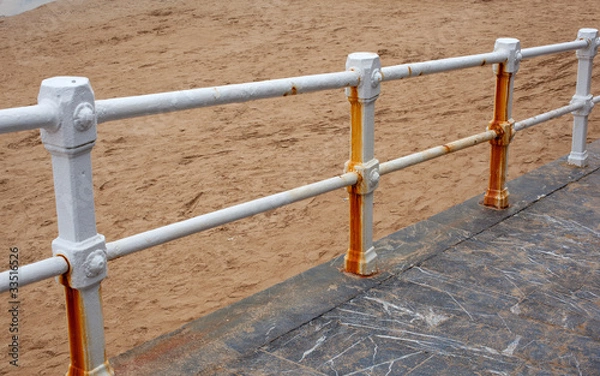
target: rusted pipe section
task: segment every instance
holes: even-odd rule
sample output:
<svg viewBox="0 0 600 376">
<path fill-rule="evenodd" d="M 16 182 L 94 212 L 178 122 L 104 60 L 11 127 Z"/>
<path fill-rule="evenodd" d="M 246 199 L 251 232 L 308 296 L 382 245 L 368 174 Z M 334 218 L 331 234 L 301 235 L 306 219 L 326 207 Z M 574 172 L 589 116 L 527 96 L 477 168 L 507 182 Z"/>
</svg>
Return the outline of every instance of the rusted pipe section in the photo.
<svg viewBox="0 0 600 376">
<path fill-rule="evenodd" d="M 479 134 L 471 136 L 455 141 L 439 146 L 434 147 L 420 152 L 415 153 L 396 159 L 381 163 L 379 169 L 380 176 L 396 171 L 424 162 L 461 150 L 489 141 L 497 137 L 497 132 L 493 130 L 489 130 Z"/>
<path fill-rule="evenodd" d="M 575 103 L 541 114 L 537 115 L 533 117 L 519 121 L 514 124 L 513 130 L 516 132 L 529 128 L 536 125 L 559 117 L 573 112 L 582 108 L 585 106 L 585 103 Z"/>
<path fill-rule="evenodd" d="M 14 132 L 37 129 L 40 128 L 56 128 L 59 124 L 57 108 L 47 103 L 40 103 L 40 104 L 32 106 L 4 109 L 0 110 L 0 134 Z"/>
<path fill-rule="evenodd" d="M 577 50 L 576 54 L 578 61 L 578 66 L 576 90 L 571 102 L 572 104 L 583 103 L 583 107 L 572 112 L 573 116 L 573 127 L 571 151 L 568 158 L 568 163 L 580 167 L 586 167 L 588 156 L 586 140 L 587 140 L 588 121 L 588 117 L 594 105 L 593 96 L 591 93 L 591 87 L 593 60 L 597 53 L 598 45 L 594 42 L 598 39 L 599 33 L 597 29 L 580 29 L 578 33 L 578 39 L 588 43 L 588 48 Z"/>
<path fill-rule="evenodd" d="M 345 165 L 345 172 L 354 172 L 358 174 L 358 180 L 356 184 L 348 188 L 349 198 L 349 247 L 344 260 L 345 271 L 356 275 L 367 276 L 377 273 L 376 254 L 373 245 L 373 193 L 379 183 L 379 163 L 374 157 L 374 106 L 380 92 L 379 81 L 373 78 L 379 76 L 381 67 L 379 55 L 371 53 L 355 53 L 349 55 L 346 64 L 346 70 L 360 72 L 361 81 L 358 86 L 348 88 L 346 92 L 350 105 L 351 128 L 350 135 L 350 148 L 349 159 Z"/>
<path fill-rule="evenodd" d="M 484 205 L 500 209 L 509 207 L 509 193 L 506 187 L 506 182 L 508 163 L 508 150 L 510 142 L 514 134 L 513 128 L 514 122 L 511 117 L 512 113 L 512 105 L 514 76 L 518 70 L 520 60 L 520 43 L 517 39 L 509 38 L 501 38 L 496 41 L 495 50 L 503 50 L 507 52 L 508 58 L 506 62 L 495 65 L 494 69 L 496 77 L 493 118 L 486 129 L 495 131 L 498 136 L 490 141 L 491 147 L 489 184 L 483 200 Z"/>
<path fill-rule="evenodd" d="M 495 52 L 481 54 L 457 57 L 406 64 L 386 67 L 381 68 L 381 74 L 376 76 L 377 81 L 387 81 L 420 76 L 430 74 L 481 66 L 498 63 L 506 61 L 507 56 L 505 51 L 493 51 Z"/>
<path fill-rule="evenodd" d="M 46 259 L 22 266 L 19 266 L 17 273 L 12 273 L 12 275 L 16 275 L 18 279 L 18 285 L 21 287 L 50 278 L 56 277 L 67 272 L 69 270 L 69 266 L 66 260 L 62 257 L 52 257 Z M 12 272 L 8 270 L 0 273 L 0 294 L 9 290 L 11 281 L 9 278 Z"/>
<path fill-rule="evenodd" d="M 258 82 L 228 85 L 137 96 L 100 100 L 96 102 L 96 109 L 99 123 L 154 114 L 165 113 L 231 103 L 246 102 L 254 100 L 292 95 L 325 90 L 336 89 L 358 85 L 359 75 L 352 71 L 341 72 L 262 81 Z"/>
<path fill-rule="evenodd" d="M 253 200 L 182 221 L 174 223 L 115 241 L 107 243 L 107 256 L 108 260 L 114 259 L 199 232 L 287 205 L 296 202 L 355 184 L 358 180 L 358 174 L 351 172 L 339 176 L 269 196 Z"/>
<path fill-rule="evenodd" d="M 102 311 L 99 285 L 76 289 L 69 286 L 69 281 L 65 280 L 66 275 L 59 277 L 59 282 L 64 285 L 66 300 L 66 308 L 70 354 L 71 359 L 66 376 L 114 376 L 114 371 L 105 356 L 103 343 L 102 347 L 98 339 L 99 333 L 103 332 L 104 328 L 97 326 L 103 322 L 98 320 L 98 314 Z M 101 337 L 102 343 L 104 339 L 103 333 Z"/>
</svg>

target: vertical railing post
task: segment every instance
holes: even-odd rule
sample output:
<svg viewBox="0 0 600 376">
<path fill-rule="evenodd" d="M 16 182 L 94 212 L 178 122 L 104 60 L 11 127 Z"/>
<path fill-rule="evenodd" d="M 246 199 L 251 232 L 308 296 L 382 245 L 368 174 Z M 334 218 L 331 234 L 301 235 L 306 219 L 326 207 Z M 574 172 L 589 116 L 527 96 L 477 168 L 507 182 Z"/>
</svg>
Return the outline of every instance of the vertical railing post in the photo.
<svg viewBox="0 0 600 376">
<path fill-rule="evenodd" d="M 345 171 L 355 171 L 359 176 L 357 184 L 348 188 L 349 196 L 350 227 L 349 246 L 345 259 L 345 270 L 350 273 L 365 276 L 372 275 L 377 271 L 376 256 L 373 245 L 373 193 L 379 183 L 379 163 L 374 157 L 374 106 L 380 92 L 379 78 L 381 65 L 378 55 L 373 53 L 354 53 L 349 55 L 346 64 L 346 69 L 359 72 L 360 76 L 359 86 L 347 88 L 346 93 L 351 106 L 351 121 L 350 158 L 345 167 Z"/>
<path fill-rule="evenodd" d="M 58 279 L 65 286 L 66 304 L 71 361 L 67 375 L 114 375 L 113 371 L 106 358 L 100 284 L 107 272 L 106 247 L 104 237 L 97 233 L 96 226 L 92 180 L 91 151 L 96 139 L 96 120 L 94 95 L 87 78 L 75 77 L 57 77 L 43 80 L 37 102 L 56 106 L 59 114 L 60 122 L 56 129 L 42 129 L 42 140 L 46 149 L 51 153 L 52 159 L 59 237 L 53 241 L 52 246 L 54 255 L 63 257 L 69 262 L 69 271 Z"/>
<path fill-rule="evenodd" d="M 578 33 L 578 39 L 588 40 L 588 48 L 577 50 L 576 55 L 578 59 L 578 68 L 576 88 L 576 92 L 572 99 L 572 103 L 585 102 L 585 106 L 582 108 L 573 112 L 573 118 L 572 147 L 567 163 L 581 167 L 586 167 L 588 155 L 586 145 L 588 122 L 588 117 L 594 105 L 592 101 L 593 97 L 590 92 L 591 86 L 593 59 L 597 53 L 598 46 L 597 42 L 598 34 L 598 29 L 580 29 Z"/>
<path fill-rule="evenodd" d="M 505 183 L 507 175 L 509 145 L 513 135 L 512 103 L 513 97 L 514 77 L 519 68 L 520 58 L 520 41 L 512 38 L 501 38 L 496 40 L 494 51 L 506 51 L 508 57 L 506 62 L 494 65 L 494 71 L 496 75 L 493 118 L 486 129 L 493 130 L 499 135 L 491 141 L 490 168 L 490 175 L 488 187 L 483 200 L 484 205 L 500 209 L 508 208 L 509 202 L 509 193 Z"/>
</svg>

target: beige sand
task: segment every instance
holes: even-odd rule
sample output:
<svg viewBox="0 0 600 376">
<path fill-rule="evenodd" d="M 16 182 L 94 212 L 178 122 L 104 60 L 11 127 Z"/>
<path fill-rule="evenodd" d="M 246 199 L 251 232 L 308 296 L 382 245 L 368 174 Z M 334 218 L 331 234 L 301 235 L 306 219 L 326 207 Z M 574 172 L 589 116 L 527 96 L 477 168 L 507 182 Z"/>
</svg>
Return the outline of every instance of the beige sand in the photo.
<svg viewBox="0 0 600 376">
<path fill-rule="evenodd" d="M 140 1 L 60 0 L 22 15 L 0 20 L 0 108 L 35 104 L 41 79 L 58 75 L 89 76 L 98 99 L 343 70 L 348 52 L 377 51 L 386 65 L 491 51 L 496 37 L 509 36 L 521 39 L 523 47 L 573 40 L 579 28 L 600 26 L 591 1 L 444 1 L 430 0 L 378 1 L 204 0 Z M 233 204 L 340 174 L 348 153 L 349 106 L 341 90 L 101 124 L 93 157 L 98 229 L 109 241 Z M 108 278 L 103 285 L 107 356 L 114 356 L 187 322 L 254 293 L 344 252 L 347 244 L 347 194 L 342 190 L 111 262 Z M 385 84 L 377 104 L 376 153 L 381 162 L 484 130 L 491 115 L 494 81 L 490 66 L 478 69 Z M 50 159 L 35 131 L 0 136 L 0 205 L 1 209 L 0 254 L 8 262 L 8 247 L 19 246 L 22 265 L 51 256 L 50 242 L 57 236 Z M 434 214 L 485 190 L 489 146 L 481 146 L 384 177 L 376 194 L 375 231 L 376 239 Z M 0 357 L 0 374 L 55 375 L 66 371 L 69 359 L 62 287 L 50 280 L 21 289 L 21 348 L 19 373 L 9 366 L 6 351 Z M 514 117 L 518 120 L 567 104 L 574 92 L 576 67 L 574 52 L 523 63 L 517 79 Z M 517 135 L 512 146 L 509 173 L 511 179 L 567 153 L 570 147 L 570 115 Z M 1 303 L 0 342 L 4 349 L 9 341 L 7 303 Z M 599 112 L 591 116 L 590 140 L 600 137 Z"/>
</svg>

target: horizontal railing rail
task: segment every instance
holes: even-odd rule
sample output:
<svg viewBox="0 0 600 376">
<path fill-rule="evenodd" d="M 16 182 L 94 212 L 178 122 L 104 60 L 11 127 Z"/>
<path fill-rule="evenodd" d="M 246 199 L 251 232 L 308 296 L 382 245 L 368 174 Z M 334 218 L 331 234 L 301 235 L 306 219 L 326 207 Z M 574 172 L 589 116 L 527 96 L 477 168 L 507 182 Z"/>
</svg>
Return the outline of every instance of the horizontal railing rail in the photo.
<svg viewBox="0 0 600 376">
<path fill-rule="evenodd" d="M 323 74 L 282 79 L 261 81 L 252 83 L 236 84 L 213 87 L 146 95 L 103 100 L 97 101 L 96 106 L 98 117 L 98 123 L 141 116 L 178 111 L 225 104 L 245 102 L 255 100 L 349 87 L 358 85 L 360 77 L 358 73 L 349 71 L 335 73 Z"/>
<path fill-rule="evenodd" d="M 546 55 L 555 54 L 577 50 L 590 47 L 592 45 L 598 42 L 591 39 L 584 38 L 574 41 L 554 44 L 543 46 L 527 48 L 521 50 L 522 59 L 527 59 L 544 56 Z"/>
<path fill-rule="evenodd" d="M 520 131 L 550 120 L 557 118 L 581 109 L 586 106 L 586 102 L 578 102 L 541 114 L 535 116 L 515 123 L 514 128 L 516 132 Z"/>
<path fill-rule="evenodd" d="M 114 259 L 186 236 L 258 214 L 342 188 L 354 185 L 358 180 L 358 175 L 354 172 L 349 172 L 339 176 L 272 195 L 250 201 L 186 220 L 141 233 L 109 243 L 107 243 L 107 253 L 109 261 Z"/>
<path fill-rule="evenodd" d="M 345 71 L 307 76 L 101 100 L 96 100 L 87 79 L 79 77 L 57 77 L 43 81 L 37 105 L 0 110 L 0 134 L 41 128 L 43 144 L 52 155 L 59 235 L 52 243 L 53 257 L 0 273 L 0 292 L 11 291 L 17 274 L 19 287 L 57 276 L 65 288 L 71 345 L 71 363 L 68 374 L 111 375 L 112 370 L 104 355 L 104 334 L 99 285 L 106 275 L 108 261 L 186 236 L 342 188 L 348 188 L 350 213 L 349 245 L 344 263 L 346 272 L 367 276 L 377 272 L 376 256 L 372 241 L 373 192 L 377 189 L 380 176 L 489 141 L 491 149 L 489 185 L 483 200 L 484 205 L 500 209 L 507 207 L 509 194 L 505 186 L 508 148 L 515 133 L 566 114 L 573 114 L 573 134 L 569 163 L 581 167 L 587 164 L 586 140 L 588 116 L 600 97 L 590 94 L 592 62 L 600 43 L 597 29 L 581 29 L 575 41 L 522 49 L 518 40 L 510 38 L 497 39 L 494 52 L 382 67 L 377 54 L 361 53 L 348 55 Z M 129 118 L 341 88 L 345 88 L 350 105 L 350 156 L 341 175 L 229 207 L 109 242 L 96 229 L 90 153 L 96 139 L 96 124 Z M 382 82 L 481 66 L 494 65 L 496 83 L 492 120 L 484 132 L 381 163 L 374 156 L 374 108 Z M 578 61 L 577 86 L 570 104 L 517 122 L 512 119 L 512 102 L 515 76 L 522 60 L 576 50 Z"/>
<path fill-rule="evenodd" d="M 415 153 L 396 159 L 381 163 L 379 167 L 379 173 L 383 175 L 410 167 L 420 163 L 425 162 L 450 153 L 461 150 L 495 139 L 498 135 L 496 131 L 492 130 L 487 131 L 439 146 Z"/>
<path fill-rule="evenodd" d="M 0 133 L 9 133 L 13 132 L 38 129 L 39 128 L 54 128 L 58 126 L 59 122 L 58 114 L 54 106 L 46 104 L 40 104 L 32 106 L 0 110 Z"/>
</svg>

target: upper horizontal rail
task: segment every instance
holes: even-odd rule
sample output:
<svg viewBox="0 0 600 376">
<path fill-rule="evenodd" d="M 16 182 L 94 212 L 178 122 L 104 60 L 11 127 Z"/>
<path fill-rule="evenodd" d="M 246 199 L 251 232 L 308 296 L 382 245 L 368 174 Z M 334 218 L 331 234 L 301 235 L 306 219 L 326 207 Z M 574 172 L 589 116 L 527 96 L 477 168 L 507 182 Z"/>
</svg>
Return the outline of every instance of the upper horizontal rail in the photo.
<svg viewBox="0 0 600 376">
<path fill-rule="evenodd" d="M 341 188 L 356 184 L 359 176 L 354 172 L 349 172 L 342 175 L 265 197 L 243 203 L 158 228 L 115 241 L 107 244 L 107 255 L 109 260 L 158 245 L 186 236 L 267 211 Z"/>
<path fill-rule="evenodd" d="M 521 52 L 522 59 L 527 59 L 546 55 L 572 51 L 588 47 L 590 42 L 589 40 L 582 39 L 569 42 L 566 42 L 548 45 L 528 48 L 522 49 Z"/>
<path fill-rule="evenodd" d="M 59 124 L 58 113 L 53 106 L 40 104 L 31 106 L 14 108 L 2 109 L 0 111 L 0 134 L 34 129 L 48 127 L 55 127 Z"/>
<path fill-rule="evenodd" d="M 358 86 L 360 77 L 358 72 L 351 71 L 270 80 L 248 83 L 237 84 L 145 95 L 101 100 L 96 101 L 96 108 L 98 119 L 98 123 L 153 114 L 165 113 L 196 108 L 240 102 L 298 94 L 324 90 L 337 89 L 352 86 Z"/>
<path fill-rule="evenodd" d="M 354 71 L 339 72 L 279 79 L 170 92 L 100 100 L 95 101 L 98 123 L 149 115 L 203 107 L 297 94 L 355 86 L 359 84 L 359 73 Z M 494 51 L 494 52 L 385 67 L 381 68 L 381 75 L 375 79 L 386 81 L 504 62 L 508 57 L 506 51 Z M 56 111 L 53 107 L 41 104 L 32 106 L 0 110 L 0 133 L 4 133 L 57 126 L 59 122 Z M 522 49 L 521 54 L 522 59 L 575 50 L 587 47 L 591 41 L 582 39 L 574 41 Z M 600 43 L 600 39 L 591 42 Z"/>
<path fill-rule="evenodd" d="M 492 64 L 499 63 L 506 61 L 508 57 L 507 52 L 503 51 L 497 51 L 488 53 L 448 58 L 393 66 L 385 67 L 381 68 L 381 81 L 387 81 L 419 76 L 436 73 Z"/>
<path fill-rule="evenodd" d="M 17 271 L 13 271 L 12 275 L 10 270 L 0 273 L 0 294 L 10 290 L 10 277 L 16 275 L 16 279 L 11 282 L 18 282 L 18 287 L 20 287 L 33 283 L 64 274 L 69 270 L 69 265 L 65 258 L 58 256 L 56 256 L 26 265 L 20 266 Z"/>
</svg>

